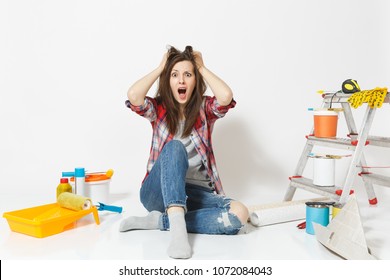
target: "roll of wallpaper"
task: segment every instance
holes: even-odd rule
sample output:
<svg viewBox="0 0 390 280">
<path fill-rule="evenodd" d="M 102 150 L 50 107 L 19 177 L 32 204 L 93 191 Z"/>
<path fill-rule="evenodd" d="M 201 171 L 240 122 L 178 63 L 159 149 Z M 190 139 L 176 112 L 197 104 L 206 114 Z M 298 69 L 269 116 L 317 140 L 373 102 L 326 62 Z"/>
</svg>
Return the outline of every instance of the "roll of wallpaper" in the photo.
<svg viewBox="0 0 390 280">
<path fill-rule="evenodd" d="M 78 211 L 83 210 L 90 209 L 92 205 L 92 202 L 90 198 L 85 197 L 71 193 L 67 192 L 64 192 L 59 195 L 57 199 L 58 204 L 62 207 L 73 210 Z"/>
<path fill-rule="evenodd" d="M 252 225 L 260 227 L 263 226 L 282 223 L 300 220 L 304 220 L 306 217 L 306 202 L 311 201 L 313 202 L 318 201 L 329 201 L 329 199 L 325 197 L 305 200 L 289 201 L 274 203 L 267 204 L 256 206 L 249 207 L 250 215 L 250 221 Z"/>
</svg>

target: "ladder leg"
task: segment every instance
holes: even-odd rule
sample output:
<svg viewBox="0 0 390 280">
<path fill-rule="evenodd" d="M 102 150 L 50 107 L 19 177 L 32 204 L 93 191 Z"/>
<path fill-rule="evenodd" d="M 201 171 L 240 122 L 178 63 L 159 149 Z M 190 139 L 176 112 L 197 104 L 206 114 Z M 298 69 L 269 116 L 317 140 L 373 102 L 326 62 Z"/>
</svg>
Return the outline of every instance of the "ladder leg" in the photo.
<svg viewBox="0 0 390 280">
<path fill-rule="evenodd" d="M 287 190 L 285 194 L 284 201 L 291 201 L 295 193 L 296 189 L 295 187 L 291 186 L 291 182 L 290 185 L 289 185 Z"/>
<path fill-rule="evenodd" d="M 350 104 L 348 102 L 344 103 L 340 103 L 343 109 L 344 115 L 350 135 L 355 135 L 357 134 L 357 130 L 356 125 L 353 118 L 353 114 L 352 113 Z M 364 184 L 370 204 L 376 204 L 377 202 L 376 196 L 372 183 L 364 181 Z M 362 153 L 360 163 L 361 166 L 367 166 L 366 162 L 363 151 Z M 369 172 L 363 168 L 359 171 L 364 172 Z"/>
<path fill-rule="evenodd" d="M 351 112 L 351 107 L 349 103 L 341 103 L 341 105 L 343 109 L 344 116 L 347 124 L 348 129 L 350 134 L 357 134 L 357 130 L 356 125 L 354 121 L 352 111 Z"/>
<path fill-rule="evenodd" d="M 367 106 L 367 109 L 362 123 L 363 123 L 362 127 L 357 139 L 357 145 L 355 151 L 352 156 L 352 159 L 350 165 L 343 188 L 343 191 L 340 198 L 340 203 L 344 204 L 348 197 L 354 180 L 357 174 L 359 169 L 358 165 L 361 161 L 364 146 L 365 146 L 368 135 L 375 113 L 375 107 L 374 109 Z"/>
<path fill-rule="evenodd" d="M 369 204 L 373 205 L 377 204 L 377 200 L 376 196 L 373 186 L 374 185 L 370 182 L 368 182 L 363 180 L 369 202 Z M 366 159 L 365 161 L 364 153 L 362 153 L 360 162 L 361 166 L 367 166 Z M 362 167 L 361 172 L 368 172 L 366 169 L 363 168 Z"/>
<path fill-rule="evenodd" d="M 308 160 L 308 156 L 311 152 L 313 148 L 313 144 L 311 144 L 308 142 L 306 142 L 305 146 L 302 153 L 296 168 L 295 172 L 293 176 L 302 176 L 303 173 Z M 285 201 L 291 201 L 295 193 L 296 189 L 295 187 L 291 186 L 291 181 L 290 184 L 285 195 L 284 200 Z"/>
</svg>

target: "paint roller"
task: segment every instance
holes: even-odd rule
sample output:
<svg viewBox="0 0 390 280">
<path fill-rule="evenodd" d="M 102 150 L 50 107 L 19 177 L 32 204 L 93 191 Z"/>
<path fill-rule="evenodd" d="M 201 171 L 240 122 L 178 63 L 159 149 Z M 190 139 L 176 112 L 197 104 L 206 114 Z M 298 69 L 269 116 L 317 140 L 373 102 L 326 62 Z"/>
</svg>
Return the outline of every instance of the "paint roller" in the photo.
<svg viewBox="0 0 390 280">
<path fill-rule="evenodd" d="M 111 178 L 113 176 L 114 172 L 114 170 L 113 169 L 109 169 L 105 172 L 101 171 L 96 171 L 92 172 L 86 171 L 85 175 L 87 176 L 90 175 L 98 174 L 102 174 L 106 175 L 107 178 Z"/>
<path fill-rule="evenodd" d="M 62 207 L 73 210 L 78 211 L 90 209 L 92 206 L 92 202 L 90 198 L 86 198 L 86 197 L 67 192 L 64 192 L 59 195 L 57 199 L 57 203 Z"/>
<path fill-rule="evenodd" d="M 93 205 L 91 199 L 83 196 L 67 192 L 64 192 L 59 195 L 57 199 L 57 203 L 62 207 L 73 210 L 78 211 L 90 209 Z M 122 211 L 122 207 L 110 205 L 102 204 L 104 203 L 99 203 L 99 205 L 97 205 L 97 209 L 100 211 L 104 210 L 114 212 L 121 213 Z"/>
</svg>

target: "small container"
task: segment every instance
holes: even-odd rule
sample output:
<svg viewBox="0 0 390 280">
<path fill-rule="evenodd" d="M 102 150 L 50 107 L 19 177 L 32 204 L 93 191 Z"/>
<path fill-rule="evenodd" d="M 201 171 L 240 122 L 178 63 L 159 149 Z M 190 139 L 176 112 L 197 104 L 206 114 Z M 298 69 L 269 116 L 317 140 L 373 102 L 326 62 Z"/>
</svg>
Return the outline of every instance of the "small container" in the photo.
<svg viewBox="0 0 390 280">
<path fill-rule="evenodd" d="M 337 214 L 341 211 L 342 207 L 342 205 L 340 204 L 334 204 L 332 207 L 332 219 L 336 217 Z"/>
<path fill-rule="evenodd" d="M 313 184 L 317 186 L 324 187 L 334 186 L 335 184 L 335 159 L 333 158 L 325 158 L 318 157 L 320 158 L 314 158 L 313 171 Z"/>
<path fill-rule="evenodd" d="M 314 205 L 306 205 L 306 233 L 313 235 L 315 234 L 313 224 L 313 222 L 321 225 L 326 226 L 329 224 L 329 207 L 326 205 L 316 204 L 312 204 Z"/>
<path fill-rule="evenodd" d="M 68 178 L 62 178 L 60 179 L 60 183 L 57 187 L 56 193 L 56 197 L 57 199 L 59 195 L 64 192 L 68 192 L 72 193 L 72 187 L 69 183 L 69 182 Z"/>
<path fill-rule="evenodd" d="M 87 174 L 85 177 L 84 190 L 84 194 L 83 196 L 90 198 L 91 198 L 92 202 L 95 204 L 99 202 L 104 203 L 108 203 L 109 197 L 109 193 L 111 178 L 106 175 L 107 174 L 102 173 L 98 173 L 96 174 Z M 74 178 L 73 176 L 70 180 L 70 184 L 74 184 Z"/>
<path fill-rule="evenodd" d="M 81 168 L 75 168 L 75 170 L 74 174 L 76 183 L 75 184 L 75 194 L 88 197 L 86 194 L 85 185 L 85 169 L 80 167 Z"/>
<path fill-rule="evenodd" d="M 317 110 L 319 111 L 314 111 L 314 136 L 320 138 L 332 138 L 336 137 L 337 131 L 338 116 L 338 112 L 334 111 L 324 110 Z"/>
</svg>

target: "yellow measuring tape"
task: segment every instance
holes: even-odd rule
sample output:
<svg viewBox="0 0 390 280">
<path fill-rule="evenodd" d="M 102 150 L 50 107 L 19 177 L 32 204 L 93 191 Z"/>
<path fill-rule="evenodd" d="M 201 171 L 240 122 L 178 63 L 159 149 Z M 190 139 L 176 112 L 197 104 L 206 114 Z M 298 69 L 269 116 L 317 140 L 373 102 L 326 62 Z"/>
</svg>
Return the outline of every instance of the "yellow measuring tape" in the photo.
<svg viewBox="0 0 390 280">
<path fill-rule="evenodd" d="M 376 87 L 375 89 L 369 90 L 364 90 L 353 93 L 352 96 L 349 97 L 348 101 L 354 109 L 360 106 L 364 103 L 366 103 L 372 108 L 380 108 L 382 105 L 384 101 L 387 94 L 387 88 L 382 88 Z"/>
</svg>

